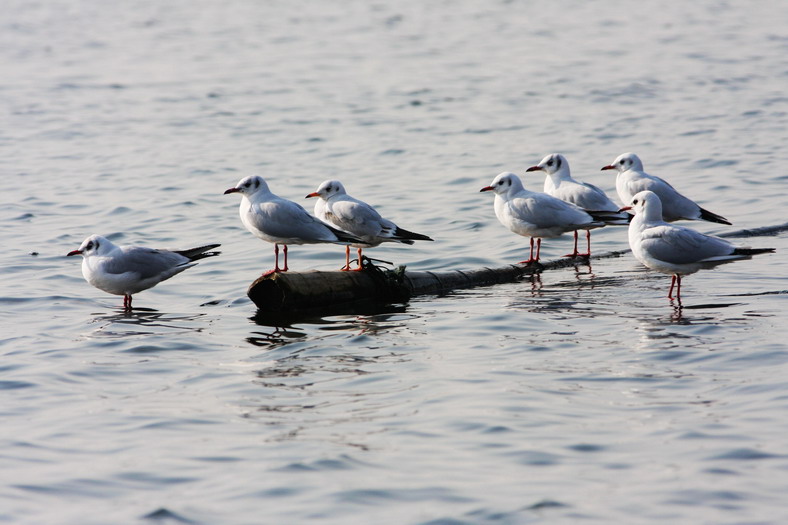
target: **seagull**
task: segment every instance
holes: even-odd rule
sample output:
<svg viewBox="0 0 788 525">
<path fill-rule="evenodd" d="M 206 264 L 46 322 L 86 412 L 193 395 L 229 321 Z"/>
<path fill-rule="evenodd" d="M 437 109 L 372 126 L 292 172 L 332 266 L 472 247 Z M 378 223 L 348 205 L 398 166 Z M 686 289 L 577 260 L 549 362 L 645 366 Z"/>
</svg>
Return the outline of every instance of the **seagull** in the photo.
<svg viewBox="0 0 788 525">
<path fill-rule="evenodd" d="M 500 222 L 514 233 L 530 237 L 530 257 L 519 264 L 538 263 L 542 238 L 555 238 L 566 232 L 582 229 L 591 229 L 604 226 L 605 222 L 596 218 L 577 206 L 544 193 L 533 192 L 525 189 L 519 177 L 512 172 L 503 172 L 496 176 L 490 185 L 482 188 L 481 192 L 492 191 L 496 194 L 494 203 L 495 213 Z M 534 258 L 534 238 L 537 238 L 537 250 Z"/>
<path fill-rule="evenodd" d="M 340 229 L 358 238 L 363 242 L 351 244 L 357 248 L 358 258 L 358 267 L 356 271 L 362 270 L 361 259 L 363 248 L 377 246 L 384 242 L 397 242 L 412 245 L 415 240 L 434 241 L 430 237 L 403 229 L 391 221 L 384 218 L 370 205 L 347 194 L 342 182 L 335 180 L 327 180 L 320 184 L 316 191 L 309 194 L 305 198 L 320 197 L 315 204 L 314 213 L 321 220 L 329 225 Z M 346 264 L 342 270 L 350 270 L 350 245 L 346 245 Z"/>
<path fill-rule="evenodd" d="M 617 169 L 616 186 L 617 192 L 623 204 L 627 205 L 638 192 L 648 190 L 656 194 L 662 202 L 663 214 L 663 219 L 668 222 L 673 222 L 679 220 L 703 220 L 728 225 L 732 224 L 723 217 L 700 207 L 697 203 L 682 195 L 667 182 L 661 178 L 647 174 L 639 157 L 633 153 L 624 153 L 615 159 L 613 163 L 600 168 L 604 170 Z"/>
<path fill-rule="evenodd" d="M 634 211 L 635 215 L 629 227 L 629 243 L 635 257 L 647 267 L 660 272 L 673 275 L 668 296 L 672 300 L 673 289 L 676 284 L 676 299 L 680 300 L 681 277 L 686 275 L 724 263 L 747 258 L 757 254 L 774 252 L 774 248 L 748 248 L 738 247 L 721 238 L 707 235 L 685 227 L 670 224 L 663 220 L 662 204 L 658 196 L 650 191 L 642 191 L 635 195 L 629 205 L 621 209 Z"/>
<path fill-rule="evenodd" d="M 92 235 L 83 241 L 79 248 L 68 253 L 67 256 L 83 255 L 82 274 L 90 285 L 111 294 L 124 296 L 124 310 L 132 310 L 132 295 L 152 287 L 195 265 L 197 260 L 218 255 L 219 251 L 208 251 L 220 246 L 220 244 L 212 244 L 180 251 L 148 248 L 139 246 L 117 246 L 103 236 Z"/>
<path fill-rule="evenodd" d="M 288 271 L 287 259 L 288 245 L 327 243 L 348 244 L 363 242 L 358 238 L 326 224 L 312 216 L 301 206 L 294 202 L 280 197 L 272 193 L 264 179 L 259 176 L 249 176 L 242 179 L 233 187 L 226 190 L 223 194 L 240 193 L 242 198 L 239 210 L 241 221 L 250 232 L 261 239 L 274 244 L 275 258 L 275 268 L 263 274 L 265 276 L 275 273 Z M 279 244 L 283 244 L 284 268 L 278 267 L 279 253 Z"/>
<path fill-rule="evenodd" d="M 624 213 L 619 213 L 619 207 L 607 196 L 603 190 L 589 183 L 582 182 L 572 178 L 568 162 L 564 156 L 556 153 L 544 157 L 540 163 L 527 169 L 526 172 L 543 171 L 546 175 L 544 186 L 544 192 L 552 196 L 573 204 L 586 210 L 611 212 L 611 219 L 604 221 L 608 224 L 627 225 L 631 215 Z M 574 230 L 574 251 L 565 257 L 590 257 L 591 253 L 590 244 L 590 230 L 586 230 L 587 246 L 587 253 L 578 253 L 578 232 Z"/>
</svg>

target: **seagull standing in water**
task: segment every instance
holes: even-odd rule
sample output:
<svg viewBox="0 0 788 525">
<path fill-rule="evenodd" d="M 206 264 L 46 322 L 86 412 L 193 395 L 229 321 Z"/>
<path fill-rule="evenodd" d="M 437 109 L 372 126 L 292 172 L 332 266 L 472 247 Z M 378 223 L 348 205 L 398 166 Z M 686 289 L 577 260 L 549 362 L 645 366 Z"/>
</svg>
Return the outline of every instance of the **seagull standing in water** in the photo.
<svg viewBox="0 0 788 525">
<path fill-rule="evenodd" d="M 68 253 L 68 256 L 83 255 L 82 272 L 85 279 L 93 286 L 111 294 L 124 296 L 124 309 L 132 310 L 132 295 L 152 287 L 195 265 L 197 260 L 218 255 L 221 252 L 209 251 L 220 246 L 220 244 L 212 244 L 186 250 L 175 251 L 134 246 L 118 246 L 100 235 L 92 235 L 85 239 L 79 248 Z"/>
<path fill-rule="evenodd" d="M 707 235 L 688 228 L 670 224 L 663 220 L 662 204 L 658 196 L 650 191 L 642 191 L 635 195 L 629 205 L 621 209 L 634 211 L 635 215 L 629 227 L 629 243 L 634 256 L 643 264 L 649 268 L 672 276 L 668 298 L 673 299 L 673 290 L 676 285 L 676 299 L 680 300 L 682 276 L 694 273 L 701 269 L 708 269 L 723 263 L 749 258 L 757 254 L 774 252 L 774 248 L 748 248 L 738 247 L 721 238 Z"/>
<path fill-rule="evenodd" d="M 368 247 L 375 247 L 384 242 L 397 242 L 412 245 L 415 240 L 434 241 L 430 237 L 403 229 L 391 221 L 384 218 L 370 205 L 347 194 L 342 182 L 335 180 L 327 180 L 322 183 L 315 192 L 308 194 L 305 198 L 318 197 L 314 210 L 315 215 L 325 223 L 349 233 L 363 241 L 346 246 L 346 263 L 343 270 L 350 270 L 350 246 L 356 247 L 358 256 L 358 266 L 355 270 L 362 270 L 361 262 L 362 249 Z"/>
<path fill-rule="evenodd" d="M 628 225 L 630 216 L 624 212 L 619 212 L 619 207 L 607 196 L 603 190 L 594 185 L 576 180 L 571 176 L 568 162 L 564 156 L 559 154 L 550 154 L 543 158 L 540 163 L 527 169 L 527 172 L 541 171 L 545 173 L 544 192 L 547 194 L 573 204 L 585 210 L 600 212 L 610 212 L 610 218 L 604 222 L 608 224 Z M 574 245 L 573 252 L 565 257 L 591 257 L 590 229 L 586 229 L 587 253 L 578 253 L 578 231 L 574 230 Z"/>
<path fill-rule="evenodd" d="M 503 172 L 496 176 L 490 185 L 482 188 L 481 192 L 491 191 L 495 193 L 494 209 L 497 217 L 502 224 L 518 235 L 530 237 L 530 258 L 519 263 L 524 264 L 538 263 L 540 254 L 541 239 L 558 237 L 564 233 L 581 229 L 592 229 L 604 226 L 606 222 L 597 219 L 577 206 L 544 193 L 533 192 L 525 189 L 519 177 L 512 172 Z M 536 254 L 534 257 L 534 238 L 536 238 Z"/>
<path fill-rule="evenodd" d="M 644 171 L 642 163 L 638 156 L 633 153 L 624 153 L 615 159 L 612 164 L 604 166 L 602 170 L 617 170 L 616 183 L 617 192 L 623 204 L 627 205 L 631 202 L 634 195 L 642 191 L 651 191 L 658 196 L 662 204 L 663 219 L 668 222 L 673 222 L 679 220 L 700 220 L 728 225 L 732 224 L 723 217 L 702 208 L 696 203 L 680 193 L 667 182 L 660 178 L 649 174 Z"/>
<path fill-rule="evenodd" d="M 261 176 L 249 176 L 242 179 L 233 187 L 226 190 L 224 194 L 239 193 L 243 196 L 239 208 L 240 218 L 245 227 L 258 238 L 274 244 L 275 258 L 275 268 L 263 275 L 288 271 L 288 245 L 328 243 L 345 244 L 359 243 L 361 240 L 336 228 L 329 226 L 309 214 L 303 207 L 296 203 L 273 194 Z M 279 268 L 279 244 L 283 244 L 284 268 Z"/>
</svg>

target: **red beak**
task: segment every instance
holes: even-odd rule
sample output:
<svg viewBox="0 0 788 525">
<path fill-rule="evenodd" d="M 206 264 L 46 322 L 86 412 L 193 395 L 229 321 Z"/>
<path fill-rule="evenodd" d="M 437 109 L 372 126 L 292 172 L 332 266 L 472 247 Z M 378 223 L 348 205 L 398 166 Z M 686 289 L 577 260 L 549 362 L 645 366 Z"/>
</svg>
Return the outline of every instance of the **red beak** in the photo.
<svg viewBox="0 0 788 525">
<path fill-rule="evenodd" d="M 529 167 L 526 171 L 527 172 L 539 171 L 543 169 L 539 166 L 531 166 L 533 167 Z"/>
<path fill-rule="evenodd" d="M 67 255 L 68 256 L 81 255 L 83 252 L 81 250 L 77 249 L 77 250 L 70 251 Z"/>
<path fill-rule="evenodd" d="M 318 197 L 320 196 L 319 193 L 315 192 L 313 192 L 309 194 L 304 198 Z"/>
<path fill-rule="evenodd" d="M 630 206 L 626 206 L 621 208 L 617 211 L 620 212 L 632 210 L 632 207 Z"/>
<path fill-rule="evenodd" d="M 492 191 L 493 189 L 493 187 L 491 186 L 486 186 L 479 191 L 481 192 Z"/>
<path fill-rule="evenodd" d="M 226 194 L 235 193 L 240 191 L 238 188 L 234 187 L 228 189 L 223 193 Z"/>
<path fill-rule="evenodd" d="M 616 167 L 612 165 L 607 165 L 603 167 L 602 166 L 601 170 L 605 170 L 616 169 Z"/>
</svg>

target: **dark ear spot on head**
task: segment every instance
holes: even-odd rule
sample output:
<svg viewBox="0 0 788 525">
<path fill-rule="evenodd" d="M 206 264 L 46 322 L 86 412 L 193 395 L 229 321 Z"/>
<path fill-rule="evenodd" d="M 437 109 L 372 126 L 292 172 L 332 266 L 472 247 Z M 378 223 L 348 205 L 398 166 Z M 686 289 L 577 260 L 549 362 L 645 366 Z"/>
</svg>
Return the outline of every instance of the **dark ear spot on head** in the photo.
<svg viewBox="0 0 788 525">
<path fill-rule="evenodd" d="M 556 169 L 560 169 L 561 167 L 561 159 L 560 157 L 556 157 Z"/>
<path fill-rule="evenodd" d="M 99 243 L 100 242 L 96 241 L 94 246 L 95 246 L 96 249 L 100 248 L 99 247 Z"/>
<path fill-rule="evenodd" d="M 259 187 L 260 183 L 259 179 L 255 179 L 255 188 Z"/>
</svg>

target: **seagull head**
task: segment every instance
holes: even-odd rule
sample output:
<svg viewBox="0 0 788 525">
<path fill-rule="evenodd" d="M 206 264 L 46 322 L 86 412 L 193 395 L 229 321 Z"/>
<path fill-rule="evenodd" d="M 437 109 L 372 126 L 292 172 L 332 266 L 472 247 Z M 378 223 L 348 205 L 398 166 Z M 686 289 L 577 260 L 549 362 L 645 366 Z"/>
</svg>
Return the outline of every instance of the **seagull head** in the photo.
<svg viewBox="0 0 788 525">
<path fill-rule="evenodd" d="M 540 163 L 527 169 L 526 172 L 542 171 L 549 175 L 556 174 L 554 173 L 568 174 L 569 166 L 565 157 L 560 154 L 554 153 L 548 155 L 542 159 Z"/>
<path fill-rule="evenodd" d="M 624 153 L 617 157 L 612 163 L 601 168 L 603 170 L 607 170 L 614 169 L 621 173 L 630 170 L 643 171 L 643 164 L 637 155 L 633 153 Z"/>
<path fill-rule="evenodd" d="M 228 189 L 223 194 L 236 193 L 240 193 L 248 197 L 262 191 L 267 193 L 270 192 L 267 184 L 263 178 L 257 175 L 253 175 L 241 179 L 235 186 Z"/>
<path fill-rule="evenodd" d="M 632 211 L 636 215 L 640 215 L 644 217 L 646 221 L 660 221 L 662 218 L 662 204 L 658 195 L 650 191 L 646 190 L 640 192 L 633 196 L 629 205 L 622 208 L 618 211 Z"/>
<path fill-rule="evenodd" d="M 327 180 L 320 184 L 320 185 L 316 191 L 309 194 L 304 198 L 319 197 L 324 200 L 329 200 L 332 196 L 337 195 L 346 194 L 346 190 L 340 181 L 336 180 Z"/>
<path fill-rule="evenodd" d="M 516 192 L 523 189 L 522 182 L 516 174 L 509 172 L 502 172 L 494 178 L 491 184 L 481 189 L 480 192 L 491 191 L 498 195 L 504 195 L 512 191 Z"/>
<path fill-rule="evenodd" d="M 68 253 L 67 256 L 82 255 L 83 257 L 87 257 L 95 255 L 103 255 L 111 251 L 116 246 L 105 238 L 94 234 L 85 239 L 77 250 L 74 250 Z"/>
</svg>

